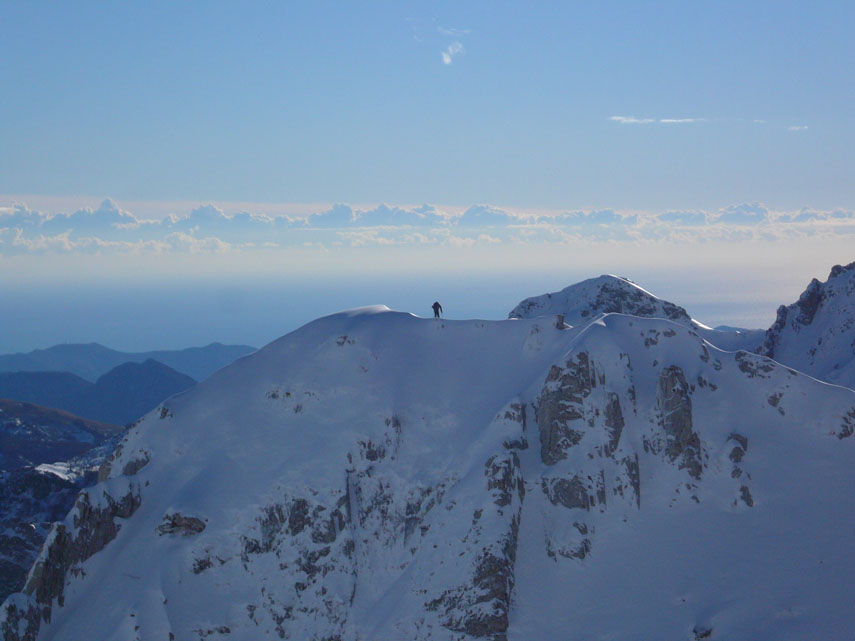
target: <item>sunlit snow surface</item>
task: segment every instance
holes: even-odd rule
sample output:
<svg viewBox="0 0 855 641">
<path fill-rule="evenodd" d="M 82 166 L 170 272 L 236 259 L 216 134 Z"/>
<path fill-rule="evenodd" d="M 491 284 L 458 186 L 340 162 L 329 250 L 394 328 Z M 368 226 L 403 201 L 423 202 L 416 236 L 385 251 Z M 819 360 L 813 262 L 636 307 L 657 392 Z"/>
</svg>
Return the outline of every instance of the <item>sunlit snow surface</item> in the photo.
<svg viewBox="0 0 855 641">
<path fill-rule="evenodd" d="M 855 420 L 855 391 L 824 384 L 755 355 L 720 351 L 684 323 L 615 314 L 559 330 L 554 316 L 498 322 L 433 320 L 373 306 L 319 319 L 229 366 L 145 417 L 127 436 L 108 479 L 88 491 L 93 505 L 138 490 L 142 505 L 122 525 L 117 537 L 66 578 L 63 607 L 55 606 L 38 639 L 236 639 L 470 639 L 462 625 L 498 605 L 479 601 L 478 572 L 486 552 L 503 555 L 513 537 L 508 639 L 691 639 L 712 629 L 711 639 L 839 639 L 855 634 L 855 610 L 850 606 L 855 506 L 852 439 L 847 438 L 847 414 Z M 537 406 L 582 356 L 591 365 L 585 388 L 555 405 L 579 413 L 571 422 L 579 441 L 559 447 L 559 460 L 547 464 L 542 453 Z M 667 454 L 668 397 L 678 393 L 662 372 L 679 370 L 699 447 L 700 474 Z M 578 477 L 590 493 L 583 508 L 550 501 L 549 483 Z M 201 533 L 157 533 L 165 516 L 178 513 L 205 523 Z M 525 491 L 503 492 L 489 472 L 491 460 L 512 466 Z M 620 404 L 624 426 L 611 450 L 607 408 Z M 639 494 L 628 487 L 627 463 L 637 457 Z M 126 464 L 148 460 L 135 470 Z"/>
</svg>

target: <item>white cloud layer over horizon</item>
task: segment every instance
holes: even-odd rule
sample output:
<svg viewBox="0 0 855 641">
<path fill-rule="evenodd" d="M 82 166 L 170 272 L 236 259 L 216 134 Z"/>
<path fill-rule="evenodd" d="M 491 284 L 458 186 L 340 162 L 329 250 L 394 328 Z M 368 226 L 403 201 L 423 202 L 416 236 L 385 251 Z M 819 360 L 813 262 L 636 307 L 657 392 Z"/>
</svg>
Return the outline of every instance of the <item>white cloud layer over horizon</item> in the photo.
<svg viewBox="0 0 855 641">
<path fill-rule="evenodd" d="M 98 208 L 83 208 L 70 213 L 45 213 L 18 203 L 0 207 L 0 257 L 22 255 L 137 254 L 183 254 L 303 250 L 330 251 L 338 248 L 431 247 L 515 246 L 526 245 L 612 245 L 691 244 L 792 241 L 803 239 L 855 237 L 855 211 L 846 209 L 818 210 L 806 207 L 791 211 L 774 211 L 759 203 L 736 204 L 713 211 L 691 210 L 636 212 L 595 209 L 541 213 L 520 212 L 488 205 L 473 205 L 461 213 L 442 210 L 432 205 L 401 207 L 385 205 L 362 209 L 342 203 L 309 215 L 267 215 L 243 211 L 231 215 L 212 205 L 198 206 L 184 216 L 172 214 L 160 220 L 140 218 L 106 198 Z"/>
</svg>

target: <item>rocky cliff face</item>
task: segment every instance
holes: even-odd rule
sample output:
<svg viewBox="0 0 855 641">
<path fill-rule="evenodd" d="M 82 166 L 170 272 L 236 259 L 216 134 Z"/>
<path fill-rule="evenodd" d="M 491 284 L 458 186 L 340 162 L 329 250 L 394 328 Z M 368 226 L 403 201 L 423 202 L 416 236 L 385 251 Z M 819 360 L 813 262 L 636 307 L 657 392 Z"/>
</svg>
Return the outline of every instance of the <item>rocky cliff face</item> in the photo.
<svg viewBox="0 0 855 641">
<path fill-rule="evenodd" d="M 23 587 L 27 573 L 35 560 L 52 522 L 62 519 L 73 504 L 80 487 L 76 483 L 48 472 L 37 471 L 31 468 L 24 468 L 16 470 L 0 472 L 0 529 L 0 598 L 4 599 L 10 594 L 18 591 Z"/>
<path fill-rule="evenodd" d="M 855 388 L 855 262 L 845 266 L 834 266 L 825 282 L 813 279 L 797 301 L 791 305 L 778 307 L 776 322 L 767 330 L 764 339 L 757 352 L 821 379 Z"/>
<path fill-rule="evenodd" d="M 244 359 L 153 412 L 133 428 L 64 521 L 53 529 L 21 593 L 6 600 L 0 618 L 5 641 L 76 638 L 127 639 L 407 639 L 468 641 L 566 637 L 571 631 L 581 638 L 756 638 L 759 629 L 774 637 L 794 621 L 821 635 L 855 625 L 843 588 L 855 566 L 835 525 L 855 508 L 855 497 L 826 492 L 851 470 L 855 392 L 819 383 L 755 354 L 721 352 L 684 325 L 611 313 L 587 328 L 560 329 L 554 317 L 510 322 L 427 320 L 374 308 L 322 318 Z M 808 534 L 819 550 L 804 546 Z"/>
<path fill-rule="evenodd" d="M 28 571 L 33 564 L 53 522 L 62 519 L 73 505 L 79 490 L 95 482 L 97 467 L 110 451 L 121 431 L 117 426 L 90 421 L 64 412 L 16 401 L 0 400 L 0 599 L 22 588 Z"/>
</svg>

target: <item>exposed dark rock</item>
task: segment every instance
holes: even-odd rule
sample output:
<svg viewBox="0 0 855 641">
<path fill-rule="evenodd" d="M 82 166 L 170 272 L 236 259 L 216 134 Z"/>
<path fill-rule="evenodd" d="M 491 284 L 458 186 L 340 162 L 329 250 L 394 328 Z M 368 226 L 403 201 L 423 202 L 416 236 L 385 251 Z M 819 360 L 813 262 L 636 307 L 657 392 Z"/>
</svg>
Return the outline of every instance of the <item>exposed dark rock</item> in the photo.
<svg viewBox="0 0 855 641">
<path fill-rule="evenodd" d="M 701 641 L 710 638 L 713 632 L 713 628 L 703 625 L 696 625 L 693 629 L 694 641 Z"/>
<path fill-rule="evenodd" d="M 657 408 L 659 412 L 660 423 L 666 435 L 665 453 L 672 462 L 678 461 L 678 468 L 687 470 L 690 475 L 699 480 L 702 469 L 702 455 L 700 439 L 697 433 L 693 431 L 692 408 L 689 386 L 682 370 L 676 366 L 670 366 L 661 371 L 657 384 Z"/>
<path fill-rule="evenodd" d="M 850 437 L 855 431 L 855 408 L 851 408 L 842 419 L 841 427 L 837 434 L 838 438 L 842 439 Z"/>
<path fill-rule="evenodd" d="M 592 498 L 589 494 L 585 483 L 578 475 L 574 475 L 571 479 L 562 478 L 542 479 L 541 484 L 544 493 L 553 505 L 560 505 L 566 508 L 571 509 L 577 508 L 582 509 L 589 510 L 593 502 Z"/>
<path fill-rule="evenodd" d="M 789 306 L 780 306 L 777 311 L 775 323 L 767 330 L 763 343 L 756 349 L 757 353 L 772 358 L 777 358 L 782 339 L 790 331 L 798 333 L 800 329 L 812 324 L 826 299 L 834 295 L 835 287 L 831 281 L 853 270 L 853 263 L 845 266 L 836 265 L 831 269 L 827 282 L 823 283 L 816 279 L 812 280 L 796 302 Z"/>
<path fill-rule="evenodd" d="M 489 458 L 485 465 L 485 473 L 488 479 L 487 486 L 488 491 L 499 490 L 493 493 L 494 503 L 499 506 L 506 506 L 512 502 L 514 492 L 518 495 L 520 500 L 524 499 L 525 491 L 524 480 L 520 472 L 520 462 L 516 451 L 511 451 L 505 456 L 495 455 Z"/>
<path fill-rule="evenodd" d="M 800 297 L 796 304 L 799 313 L 795 321 L 801 325 L 807 325 L 811 324 L 823 300 L 823 294 L 822 283 L 814 278 Z"/>
<path fill-rule="evenodd" d="M 775 370 L 776 364 L 769 360 L 744 351 L 738 351 L 735 356 L 740 370 L 746 374 L 751 378 L 759 377 L 760 378 L 768 378 L 768 376 L 763 376 Z"/>
<path fill-rule="evenodd" d="M 19 604 L 14 596 L 3 604 L 5 619 L 2 620 L 2 626 L 0 632 L 4 641 L 36 641 L 42 620 L 42 611 L 26 600 Z M 48 605 L 47 621 L 49 620 L 50 610 Z"/>
<path fill-rule="evenodd" d="M 50 473 L 38 471 L 31 467 L 9 471 L 0 471 L 0 572 L 0 603 L 10 594 L 20 591 L 24 585 L 27 573 L 34 562 L 53 522 L 64 518 L 73 505 L 81 488 L 91 484 L 94 479 L 94 472 L 75 479 L 65 479 Z"/>
<path fill-rule="evenodd" d="M 493 641 L 505 641 L 514 581 L 514 570 L 518 540 L 520 516 L 525 490 L 519 459 L 516 452 L 511 450 L 490 457 L 485 466 L 488 481 L 487 486 L 494 496 L 492 512 L 486 515 L 484 509 L 477 510 L 473 516 L 470 534 L 477 539 L 481 532 L 481 520 L 487 518 L 498 518 L 503 525 L 499 531 L 490 529 L 490 539 L 477 543 L 481 549 L 474 561 L 474 570 L 469 579 L 456 587 L 449 589 L 425 604 L 427 610 L 439 611 L 443 626 L 453 631 Z"/>
<path fill-rule="evenodd" d="M 493 641 L 505 641 L 509 620 L 509 613 L 514 581 L 514 567 L 518 542 L 519 516 L 515 514 L 508 532 L 502 536 L 498 552 L 492 547 L 482 552 L 477 561 L 471 585 L 447 591 L 438 598 L 426 603 L 427 610 L 442 610 L 443 625 L 453 631 Z"/>
<path fill-rule="evenodd" d="M 727 438 L 737 441 L 743 450 L 747 451 L 748 447 L 748 441 L 747 437 L 737 433 L 733 432 Z"/>
<path fill-rule="evenodd" d="M 206 557 L 202 559 L 195 559 L 192 570 L 195 574 L 199 574 L 208 569 L 213 567 L 213 562 L 210 557 Z"/>
<path fill-rule="evenodd" d="M 151 461 L 149 452 L 142 452 L 142 455 L 129 461 L 123 466 L 122 473 L 125 476 L 131 476 L 135 475 Z"/>
<path fill-rule="evenodd" d="M 592 545 L 590 539 L 586 537 L 576 543 L 556 548 L 552 540 L 547 538 L 546 542 L 547 550 L 547 555 L 554 559 L 558 556 L 570 559 L 576 559 L 581 560 L 587 557 L 591 550 Z"/>
<path fill-rule="evenodd" d="M 204 530 L 206 526 L 204 521 L 195 517 L 187 517 L 178 513 L 172 513 L 164 516 L 163 521 L 156 529 L 158 535 L 173 534 L 179 534 L 183 536 L 190 536 L 198 534 Z"/>
<path fill-rule="evenodd" d="M 575 422 L 584 419 L 584 411 L 583 402 L 597 382 L 586 352 L 580 352 L 572 357 L 563 368 L 553 365 L 547 377 L 537 405 L 536 418 L 540 434 L 541 448 L 541 457 L 544 463 L 551 465 L 567 457 L 567 450 L 577 444 L 584 434 L 581 430 L 571 427 Z"/>
<path fill-rule="evenodd" d="M 607 431 L 609 435 L 609 440 L 606 449 L 608 455 L 612 455 L 616 450 L 623 430 L 625 425 L 619 397 L 616 393 L 610 391 L 608 403 L 605 408 L 605 423 Z"/>
<path fill-rule="evenodd" d="M 102 505 L 91 505 L 89 491 L 81 492 L 69 516 L 72 520 L 72 529 L 67 528 L 64 522 L 56 524 L 31 571 L 21 594 L 11 596 L 3 606 L 5 612 L 0 613 L 0 620 L 4 620 L 4 641 L 22 641 L 36 638 L 42 621 L 50 622 L 54 599 L 59 606 L 64 605 L 64 591 L 66 576 L 79 564 L 101 550 L 115 538 L 120 528 L 115 518 L 129 518 L 141 504 L 140 489 L 131 484 L 126 494 L 117 499 L 104 492 Z M 28 621 L 24 634 L 19 636 L 17 629 L 11 629 L 10 621 Z"/>
</svg>

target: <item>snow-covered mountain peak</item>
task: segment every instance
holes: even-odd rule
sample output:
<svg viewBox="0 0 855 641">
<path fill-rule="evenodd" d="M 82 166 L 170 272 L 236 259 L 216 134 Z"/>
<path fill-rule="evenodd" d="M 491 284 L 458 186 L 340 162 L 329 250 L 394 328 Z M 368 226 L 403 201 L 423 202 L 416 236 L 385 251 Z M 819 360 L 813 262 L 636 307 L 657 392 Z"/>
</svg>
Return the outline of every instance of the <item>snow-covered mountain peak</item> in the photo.
<svg viewBox="0 0 855 641">
<path fill-rule="evenodd" d="M 628 279 L 612 275 L 602 275 L 570 286 L 560 291 L 526 299 L 519 304 L 509 313 L 509 318 L 530 318 L 547 315 L 564 314 L 566 322 L 572 325 L 589 322 L 599 314 L 608 313 L 619 313 L 639 316 L 664 318 L 690 326 L 693 322 L 685 309 L 667 301 L 658 298 Z"/>
<path fill-rule="evenodd" d="M 832 268 L 827 280 L 822 282 L 814 278 L 794 304 L 778 307 L 776 322 L 767 331 L 758 352 L 787 364 L 818 378 L 850 387 L 855 387 L 855 261 L 845 266 L 837 265 Z"/>
<path fill-rule="evenodd" d="M 855 430 L 855 392 L 816 381 L 753 353 L 719 351 L 692 328 L 665 319 L 606 313 L 568 330 L 552 316 L 506 321 L 425 319 L 375 306 L 320 318 L 226 368 L 150 413 L 130 431 L 66 519 L 52 531 L 22 593 L 9 597 L 0 615 L 5 641 L 81 638 L 262 641 L 273 638 L 456 641 L 557 638 L 685 638 L 778 638 L 794 623 L 825 639 L 854 622 L 846 591 L 853 569 L 848 539 L 837 528 L 855 509 L 855 497 L 830 492 L 851 468 L 851 435 Z"/>
<path fill-rule="evenodd" d="M 668 320 L 694 330 L 710 343 L 727 350 L 755 350 L 764 335 L 764 330 L 731 330 L 713 329 L 692 318 L 684 308 L 654 295 L 628 279 L 612 275 L 602 275 L 570 286 L 558 292 L 549 293 L 523 300 L 509 314 L 510 319 L 533 318 L 549 315 L 563 315 L 565 322 L 573 326 L 583 325 L 591 322 L 603 314 L 616 313 L 648 318 L 659 318 Z"/>
</svg>

